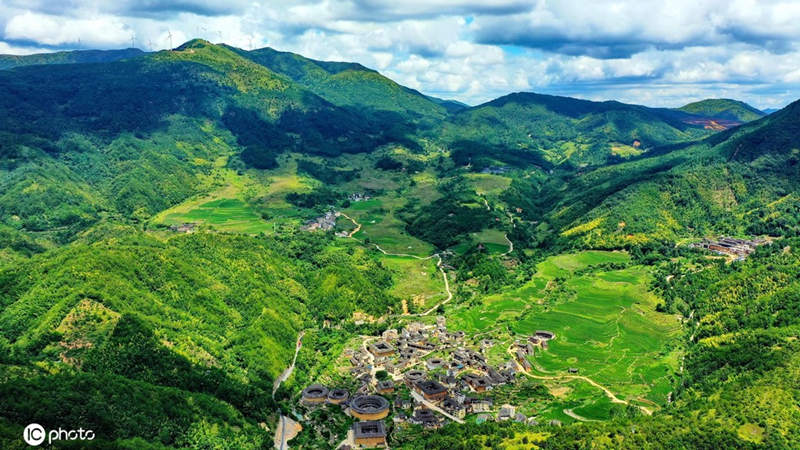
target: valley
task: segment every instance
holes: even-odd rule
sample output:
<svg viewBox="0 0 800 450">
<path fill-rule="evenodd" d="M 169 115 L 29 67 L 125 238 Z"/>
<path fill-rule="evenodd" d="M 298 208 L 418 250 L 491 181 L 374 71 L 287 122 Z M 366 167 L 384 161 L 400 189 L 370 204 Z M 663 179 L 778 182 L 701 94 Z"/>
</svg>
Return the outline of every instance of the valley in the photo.
<svg viewBox="0 0 800 450">
<path fill-rule="evenodd" d="M 359 64 L 319 61 L 269 48 L 246 50 L 195 38 L 169 51 L 96 54 L 88 64 L 80 54 L 0 59 L 0 172 L 0 447 L 14 448 L 27 422 L 87 421 L 99 435 L 98 445 L 113 448 L 325 448 L 376 442 L 394 448 L 584 448 L 603 441 L 605 448 L 744 447 L 754 444 L 786 449 L 800 434 L 798 327 L 798 237 L 800 233 L 800 102 L 768 115 L 741 102 L 717 98 L 669 109 L 518 92 L 473 107 L 428 97 Z"/>
</svg>

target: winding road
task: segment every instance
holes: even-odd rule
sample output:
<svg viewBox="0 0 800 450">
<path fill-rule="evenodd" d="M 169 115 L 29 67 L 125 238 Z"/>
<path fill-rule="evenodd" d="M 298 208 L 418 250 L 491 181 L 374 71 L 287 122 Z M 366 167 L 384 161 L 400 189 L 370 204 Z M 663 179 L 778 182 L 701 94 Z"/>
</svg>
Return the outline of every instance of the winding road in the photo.
<svg viewBox="0 0 800 450">
<path fill-rule="evenodd" d="M 514 248 L 513 246 L 513 242 L 508 238 L 507 234 L 504 234 L 504 237 L 507 242 L 508 242 L 509 246 L 508 250 L 500 255 L 500 256 L 504 256 L 508 255 L 513 252 Z"/>
<path fill-rule="evenodd" d="M 276 449 L 283 450 L 288 448 L 286 442 L 294 438 L 302 427 L 290 418 L 281 415 L 279 424 L 276 428 L 274 442 Z M 274 401 L 274 396 L 280 385 L 284 381 L 291 375 L 294 369 L 299 351 L 302 345 L 302 340 L 305 330 L 301 330 L 297 335 L 295 353 L 291 365 L 284 370 L 274 382 L 272 394 L 272 398 Z"/>
<path fill-rule="evenodd" d="M 436 266 L 442 275 L 447 295 L 447 298 L 432 307 L 423 313 L 411 314 L 406 314 L 410 316 L 427 316 L 441 306 L 451 301 L 453 297 L 449 284 L 449 281 L 446 273 L 442 266 L 443 262 L 441 257 L 437 252 L 427 257 L 422 257 L 409 254 L 391 253 L 387 252 L 377 244 L 374 246 L 382 253 L 388 256 L 409 257 L 421 260 L 427 260 L 435 257 L 437 260 Z"/>
<path fill-rule="evenodd" d="M 273 386 L 272 397 L 274 400 L 274 396 L 280 385 L 284 381 L 291 375 L 294 369 L 297 357 L 300 349 L 302 345 L 302 338 L 306 330 L 303 330 L 299 332 L 296 342 L 296 347 L 294 356 L 291 365 L 286 368 L 279 376 L 275 381 Z"/>
<path fill-rule="evenodd" d="M 598 420 L 593 419 L 589 419 L 585 417 L 581 416 L 577 414 L 571 409 L 564 409 L 563 412 L 567 415 L 579 421 L 586 422 L 597 422 Z"/>
<path fill-rule="evenodd" d="M 361 230 L 362 226 L 362 225 L 346 214 L 342 212 L 338 212 L 338 214 L 344 217 L 352 222 L 356 227 L 355 229 L 350 232 L 349 233 L 347 237 L 355 239 L 353 236 L 359 231 Z"/>
</svg>

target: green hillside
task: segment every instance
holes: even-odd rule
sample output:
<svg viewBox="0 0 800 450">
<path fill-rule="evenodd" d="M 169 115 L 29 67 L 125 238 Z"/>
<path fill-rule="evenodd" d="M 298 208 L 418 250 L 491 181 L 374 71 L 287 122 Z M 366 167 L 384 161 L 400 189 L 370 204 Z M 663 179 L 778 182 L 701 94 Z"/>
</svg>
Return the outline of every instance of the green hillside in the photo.
<svg viewBox="0 0 800 450">
<path fill-rule="evenodd" d="M 409 140 L 402 118 L 367 116 L 352 109 L 333 105 L 294 82 L 223 47 L 195 39 L 175 49 L 124 61 L 110 62 L 102 65 L 86 64 L 31 66 L 0 72 L 0 83 L 7 93 L 0 100 L 0 156 L 5 175 L 0 182 L 0 221 L 14 228 L 50 235 L 61 241 L 105 216 L 118 215 L 140 221 L 208 188 L 218 161 L 236 168 L 252 167 L 262 169 L 275 167 L 278 154 L 302 148 L 303 152 L 332 156 L 344 153 L 369 152 L 387 142 Z"/>
<path fill-rule="evenodd" d="M 534 445 L 558 449 L 591 448 L 626 449 L 657 448 L 794 448 L 800 434 L 800 407 L 796 401 L 800 393 L 796 381 L 800 367 L 800 349 L 797 345 L 800 259 L 797 251 L 798 239 L 779 241 L 762 249 L 741 264 L 697 260 L 687 265 L 681 259 L 659 266 L 656 293 L 670 300 L 684 303 L 693 312 L 685 337 L 688 349 L 671 395 L 673 401 L 661 412 L 648 416 L 630 408 L 605 421 L 585 422 L 561 427 L 545 426 L 531 427 L 511 422 L 488 422 L 482 425 L 449 426 L 439 430 L 421 431 L 412 442 L 396 442 L 400 448 L 476 448 L 487 446 L 511 449 Z"/>
<path fill-rule="evenodd" d="M 128 49 L 114 50 L 80 50 L 28 55 L 0 55 L 0 70 L 23 66 L 49 64 L 101 63 L 114 61 L 142 56 L 146 53 L 133 47 Z"/>
<path fill-rule="evenodd" d="M 577 237 L 588 245 L 600 247 L 634 245 L 660 240 L 671 241 L 682 238 L 710 236 L 716 233 L 792 235 L 797 232 L 797 225 L 790 215 L 778 218 L 782 209 L 796 204 L 798 196 L 798 161 L 800 150 L 797 134 L 800 129 L 800 103 L 795 102 L 783 110 L 744 127 L 719 134 L 698 143 L 655 156 L 599 169 L 572 180 L 566 192 L 575 192 L 564 196 L 559 193 L 563 200 L 548 213 L 553 222 L 562 226 L 563 236 L 573 238 Z"/>
<path fill-rule="evenodd" d="M 331 62 L 314 60 L 292 53 L 279 51 L 266 47 L 261 49 L 249 51 L 233 49 L 242 56 L 286 76 L 334 104 L 352 106 L 374 110 L 398 112 L 410 114 L 420 117 L 428 117 L 441 118 L 447 113 L 448 107 L 414 90 L 400 85 L 375 71 L 355 63 Z"/>
<path fill-rule="evenodd" d="M 502 146 L 504 154 L 495 155 L 495 151 L 486 156 L 508 163 L 511 157 L 507 153 L 530 154 L 554 164 L 569 164 L 573 166 L 600 165 L 639 154 L 659 145 L 692 140 L 708 135 L 709 131 L 682 121 L 688 116 L 681 112 L 630 105 L 612 101 L 599 102 L 529 93 L 515 93 L 456 113 L 442 125 L 442 135 L 457 151 L 472 152 L 467 148 L 472 142 Z"/>
<path fill-rule="evenodd" d="M 692 114 L 710 118 L 722 119 L 734 121 L 741 123 L 753 121 L 765 116 L 765 113 L 743 102 L 730 99 L 707 99 L 696 102 L 690 103 L 679 108 L 679 110 Z"/>
<path fill-rule="evenodd" d="M 98 448 L 271 448 L 281 415 L 293 417 L 304 427 L 290 445 L 299 448 L 330 448 L 343 441 L 354 419 L 336 405 L 308 407 L 298 403 L 301 390 L 312 382 L 373 393 L 375 379 L 395 376 L 391 415 L 384 420 L 392 448 L 790 448 L 800 439 L 797 331 L 800 217 L 800 101 L 757 121 L 741 112 L 759 113 L 734 100 L 702 101 L 678 110 L 524 93 L 511 94 L 475 107 L 428 97 L 355 63 L 318 61 L 268 48 L 249 51 L 196 39 L 167 52 L 75 52 L 0 59 L 0 185 L 0 448 L 21 448 L 20 432 L 31 421 L 51 428 L 71 423 L 96 430 Z M 394 401 L 411 395 L 402 376 L 418 367 L 467 396 L 491 400 L 487 421 L 475 411 L 433 430 L 403 419 Z M 493 370 L 516 373 L 485 392 L 447 380 L 446 368 L 428 368 L 432 358 L 454 359 L 452 351 L 461 346 L 480 352 Z M 394 373 L 381 358 L 358 361 L 367 344 L 404 327 L 422 329 L 434 347 Z M 769 238 L 748 258 L 723 257 L 688 244 L 721 235 Z M 556 338 L 520 357 L 515 351 L 540 329 L 555 332 Z M 527 417 L 524 422 L 496 420 L 506 402 Z M 456 369 L 457 376 L 491 371 L 480 366 Z M 273 396 L 275 381 L 295 363 Z"/>
<path fill-rule="evenodd" d="M 388 286 L 388 271 L 361 255 L 325 247 L 325 239 L 292 239 L 285 243 L 241 236 L 202 234 L 173 237 L 167 241 L 121 229 L 100 230 L 68 248 L 48 252 L 0 271 L 0 326 L 2 414 L 2 424 L 38 421 L 51 424 L 72 416 L 102 432 L 105 441 L 134 437 L 169 446 L 218 445 L 231 437 L 249 447 L 270 439 L 256 424 L 275 420 L 276 406 L 270 396 L 274 379 L 291 360 L 297 332 L 324 318 L 346 318 L 356 309 L 374 314 L 396 301 L 382 290 Z M 43 416 L 38 391 L 51 394 L 44 404 L 54 404 Z M 134 405 L 126 392 L 146 398 Z M 96 406 L 101 397 L 105 406 Z"/>
</svg>

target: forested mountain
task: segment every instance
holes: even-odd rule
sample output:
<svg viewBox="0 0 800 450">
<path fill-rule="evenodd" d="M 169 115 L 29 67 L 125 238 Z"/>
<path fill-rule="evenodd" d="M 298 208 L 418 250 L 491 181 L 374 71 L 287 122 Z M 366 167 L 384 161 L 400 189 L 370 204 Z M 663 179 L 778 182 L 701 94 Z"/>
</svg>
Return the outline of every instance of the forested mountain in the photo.
<svg viewBox="0 0 800 450">
<path fill-rule="evenodd" d="M 553 164 L 570 164 L 576 167 L 596 165 L 641 154 L 656 146 L 700 138 L 710 133 L 700 125 L 691 123 L 692 116 L 685 112 L 625 104 L 614 101 L 599 102 L 530 93 L 514 93 L 457 113 L 443 124 L 442 134 L 457 150 L 473 147 L 479 143 L 501 146 L 508 152 L 533 154 Z"/>
<path fill-rule="evenodd" d="M 352 106 L 371 110 L 394 111 L 422 117 L 442 118 L 452 105 L 445 105 L 414 90 L 400 85 L 375 71 L 355 63 L 332 62 L 313 60 L 293 53 L 277 51 L 267 47 L 258 50 L 248 51 L 230 48 L 244 57 L 286 76 L 334 104 Z"/>
<path fill-rule="evenodd" d="M 718 134 L 693 144 L 659 149 L 658 155 L 599 169 L 570 180 L 565 196 L 561 187 L 553 186 L 549 199 L 561 197 L 561 203 L 549 212 L 555 223 L 564 224 L 564 236 L 578 237 L 591 245 L 603 247 L 624 245 L 655 240 L 669 241 L 692 235 L 707 235 L 712 233 L 794 235 L 798 232 L 797 221 L 792 218 L 799 197 L 800 157 L 800 102 L 795 102 L 778 112 L 746 126 Z"/>
<path fill-rule="evenodd" d="M 720 119 L 742 123 L 753 121 L 763 117 L 765 113 L 743 102 L 730 99 L 707 99 L 691 103 L 677 109 L 692 114 L 701 116 L 712 119 Z"/>
<path fill-rule="evenodd" d="M 118 50 L 80 50 L 28 55 L 0 55 L 0 70 L 23 66 L 49 64 L 97 63 L 104 62 L 110 62 L 140 56 L 145 52 L 135 48 L 129 48 Z"/>
<path fill-rule="evenodd" d="M 360 373 L 360 355 L 369 344 L 406 327 L 438 331 L 426 338 L 437 346 L 410 365 L 458 389 L 429 359 L 449 357 L 441 322 L 496 368 L 516 374 L 487 393 L 468 388 L 465 395 L 491 401 L 487 423 L 477 412 L 433 430 L 413 422 L 401 405 L 409 395 L 400 367 L 387 425 L 389 446 L 400 448 L 791 448 L 800 438 L 797 333 L 800 207 L 800 100 L 768 116 L 734 100 L 704 100 L 676 110 L 527 93 L 511 94 L 474 107 L 422 95 L 356 63 L 318 61 L 268 48 L 249 51 L 196 39 L 168 51 L 67 52 L 0 59 L 0 229 L 0 448 L 22 448 L 21 430 L 32 421 L 51 428 L 68 423 L 96 430 L 100 448 L 272 448 L 281 415 L 296 418 L 303 428 L 290 446 L 328 449 L 342 442 L 354 420 L 337 406 L 308 407 L 299 402 L 302 389 L 312 382 L 373 393 L 376 378 L 391 378 L 390 368 Z M 719 255 L 689 245 L 722 235 L 764 239 L 752 255 Z M 534 332 L 558 331 L 549 348 L 539 347 L 526 359 L 513 351 Z M 495 421 L 504 404 L 513 404 L 526 420 Z"/>
<path fill-rule="evenodd" d="M 287 78 L 219 46 L 196 40 L 175 49 L 121 61 L 98 64 L 71 64 L 24 67 L 0 73 L 0 83 L 5 93 L 0 100 L 0 162 L 7 173 L 0 182 L 0 221 L 20 230 L 58 234 L 57 239 L 66 239 L 108 213 L 142 219 L 171 206 L 197 192 L 203 174 L 208 174 L 216 158 L 229 155 L 247 166 L 262 169 L 275 167 L 277 155 L 299 148 L 305 153 L 333 156 L 343 153 L 367 152 L 384 142 L 403 141 L 413 127 L 391 113 L 368 115 L 346 107 L 334 105 Z"/>
</svg>

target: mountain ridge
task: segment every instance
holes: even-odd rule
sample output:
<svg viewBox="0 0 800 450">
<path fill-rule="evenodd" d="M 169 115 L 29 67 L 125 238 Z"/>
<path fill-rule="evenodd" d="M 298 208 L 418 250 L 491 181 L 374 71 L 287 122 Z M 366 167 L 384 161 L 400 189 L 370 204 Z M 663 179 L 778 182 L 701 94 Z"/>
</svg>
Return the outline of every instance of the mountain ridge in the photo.
<svg viewBox="0 0 800 450">
<path fill-rule="evenodd" d="M 677 109 L 685 112 L 714 119 L 721 119 L 735 121 L 742 123 L 749 122 L 761 118 L 767 114 L 751 106 L 744 102 L 732 99 L 720 98 L 722 99 L 705 99 L 687 104 Z"/>
<path fill-rule="evenodd" d="M 0 70 L 11 69 L 15 67 L 20 67 L 32 65 L 53 64 L 66 64 L 87 63 L 110 62 L 123 59 L 141 56 L 147 53 L 139 49 L 133 48 L 110 50 L 77 50 L 27 55 L 6 55 L 0 54 Z"/>
<path fill-rule="evenodd" d="M 329 448 L 346 436 L 354 420 L 335 405 L 308 408 L 298 402 L 303 389 L 314 382 L 372 394 L 372 383 L 389 374 L 360 359 L 365 345 L 409 328 L 437 330 L 429 342 L 438 343 L 464 332 L 463 346 L 476 349 L 493 369 L 516 368 L 510 379 L 476 395 L 494 401 L 494 410 L 507 403 L 534 420 L 452 424 L 434 429 L 387 419 L 388 445 L 395 448 L 529 447 L 687 448 L 790 447 L 800 436 L 798 320 L 800 261 L 800 101 L 754 121 L 713 127 L 718 118 L 679 110 L 518 92 L 473 107 L 425 96 L 358 64 L 319 61 L 271 49 L 249 51 L 196 39 L 172 49 L 115 60 L 41 64 L 0 71 L 0 223 L 0 448 L 19 448 L 22 429 L 33 421 L 53 429 L 67 419 L 98 432 L 97 445 L 116 448 L 270 447 L 282 415 L 303 415 L 303 429 L 291 444 L 301 448 Z M 714 254 L 691 244 L 722 235 L 770 241 L 741 258 Z M 558 332 L 548 348 L 535 347 L 536 357 L 513 352 L 541 329 Z M 271 396 L 275 379 L 297 357 L 295 370 Z M 399 382 L 387 399 L 404 398 L 408 388 Z"/>
</svg>

